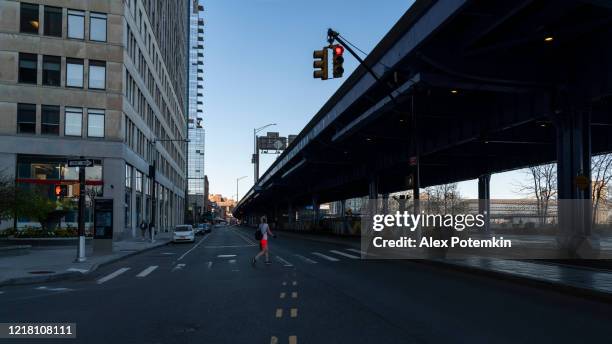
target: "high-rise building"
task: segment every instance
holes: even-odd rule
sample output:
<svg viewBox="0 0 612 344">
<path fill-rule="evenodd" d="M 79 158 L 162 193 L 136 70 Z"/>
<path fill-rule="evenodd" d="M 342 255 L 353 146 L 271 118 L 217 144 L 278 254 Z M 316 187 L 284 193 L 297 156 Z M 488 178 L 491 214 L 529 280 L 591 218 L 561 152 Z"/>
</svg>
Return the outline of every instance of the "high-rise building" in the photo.
<svg viewBox="0 0 612 344">
<path fill-rule="evenodd" d="M 189 81 L 188 136 L 190 141 L 188 147 L 188 195 L 190 214 L 194 214 L 199 217 L 206 211 L 205 179 L 205 129 L 203 123 L 203 102 L 204 44 L 204 9 L 198 0 L 191 0 L 190 27 L 189 68 Z"/>
<path fill-rule="evenodd" d="M 87 213 L 86 229 L 91 230 L 91 199 L 108 199 L 113 201 L 113 236 L 116 240 L 134 236 L 140 222 L 155 222 L 157 229 L 164 230 L 183 222 L 186 181 L 186 167 L 189 0 L 92 0 L 70 1 L 43 0 L 13 1 L 0 0 L 0 151 L 0 170 L 13 175 L 20 187 L 34 189 L 55 201 L 54 184 L 68 184 L 68 199 L 76 201 L 79 191 L 77 168 L 68 166 L 67 159 L 83 156 L 94 161 L 94 166 L 86 169 Z M 76 226 L 76 210 L 63 215 L 62 225 Z M 34 219 L 20 218 L 16 221 L 18 228 L 38 225 Z"/>
</svg>

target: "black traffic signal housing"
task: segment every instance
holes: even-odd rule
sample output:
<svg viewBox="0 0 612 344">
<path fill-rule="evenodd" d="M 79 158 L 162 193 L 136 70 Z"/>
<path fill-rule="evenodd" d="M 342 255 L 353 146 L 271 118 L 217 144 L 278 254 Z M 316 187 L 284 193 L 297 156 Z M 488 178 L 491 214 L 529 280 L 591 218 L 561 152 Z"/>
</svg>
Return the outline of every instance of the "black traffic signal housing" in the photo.
<svg viewBox="0 0 612 344">
<path fill-rule="evenodd" d="M 54 188 L 55 196 L 58 197 L 66 197 L 68 194 L 68 187 L 67 185 L 63 185 L 59 184 L 61 185 L 55 185 L 55 190 Z"/>
<path fill-rule="evenodd" d="M 339 78 L 343 76 L 344 69 L 343 67 L 344 57 L 343 59 L 344 48 L 342 45 L 338 44 L 332 46 L 333 54 L 333 59 L 332 57 L 333 65 L 333 77 L 335 78 Z"/>
<path fill-rule="evenodd" d="M 328 52 L 326 47 L 321 50 L 315 50 L 313 53 L 313 58 L 315 59 L 312 66 L 316 69 L 313 72 L 313 78 L 318 78 L 322 80 L 328 80 Z"/>
</svg>

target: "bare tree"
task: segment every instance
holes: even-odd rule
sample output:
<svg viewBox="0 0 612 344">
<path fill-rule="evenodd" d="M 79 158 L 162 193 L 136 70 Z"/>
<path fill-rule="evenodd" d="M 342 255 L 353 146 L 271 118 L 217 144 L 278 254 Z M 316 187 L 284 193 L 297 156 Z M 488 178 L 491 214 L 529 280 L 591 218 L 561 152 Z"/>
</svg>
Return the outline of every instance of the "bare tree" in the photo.
<svg viewBox="0 0 612 344">
<path fill-rule="evenodd" d="M 549 209 L 550 201 L 555 199 L 557 194 L 557 183 L 556 164 L 547 164 L 545 165 L 540 165 L 527 168 L 525 173 L 528 177 L 528 181 L 517 184 L 517 188 L 516 193 L 522 194 L 528 197 L 534 197 L 536 200 L 536 212 L 541 225 L 545 224 Z"/>
<path fill-rule="evenodd" d="M 463 211 L 465 205 L 459 192 L 457 183 L 446 184 L 438 185 L 425 188 L 428 200 L 426 210 L 429 212 L 440 212 L 446 214 L 454 214 Z"/>
<path fill-rule="evenodd" d="M 591 197 L 593 204 L 592 223 L 594 226 L 597 222 L 597 213 L 599 208 L 607 202 L 607 189 L 609 184 L 612 179 L 612 154 L 603 154 L 603 155 L 592 156 L 592 177 L 593 181 Z"/>
</svg>

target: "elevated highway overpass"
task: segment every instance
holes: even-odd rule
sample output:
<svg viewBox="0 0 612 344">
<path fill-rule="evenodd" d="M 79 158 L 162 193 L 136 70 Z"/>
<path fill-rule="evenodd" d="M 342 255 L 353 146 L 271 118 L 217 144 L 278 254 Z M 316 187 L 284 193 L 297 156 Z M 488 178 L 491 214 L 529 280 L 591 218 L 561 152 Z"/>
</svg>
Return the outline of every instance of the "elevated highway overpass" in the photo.
<svg viewBox="0 0 612 344">
<path fill-rule="evenodd" d="M 373 199 L 383 194 L 412 188 L 417 198 L 419 188 L 472 179 L 479 179 L 479 198 L 488 199 L 490 174 L 546 163 L 556 162 L 558 170 L 558 198 L 570 200 L 590 200 L 590 187 L 578 187 L 577 178 L 590 177 L 591 155 L 612 151 L 612 45 L 612 3 L 598 0 L 533 0 L 511 1 L 445 0 L 417 0 L 364 60 L 380 78 L 379 83 L 361 66 L 356 69 L 302 130 L 293 142 L 239 202 L 234 212 L 237 217 L 251 220 L 264 213 L 271 217 L 288 216 L 287 223 L 291 224 L 295 208 L 302 206 L 346 199 L 368 195 Z M 571 250 L 591 234 L 584 214 L 575 212 L 560 220 L 568 224 L 565 246 Z"/>
</svg>

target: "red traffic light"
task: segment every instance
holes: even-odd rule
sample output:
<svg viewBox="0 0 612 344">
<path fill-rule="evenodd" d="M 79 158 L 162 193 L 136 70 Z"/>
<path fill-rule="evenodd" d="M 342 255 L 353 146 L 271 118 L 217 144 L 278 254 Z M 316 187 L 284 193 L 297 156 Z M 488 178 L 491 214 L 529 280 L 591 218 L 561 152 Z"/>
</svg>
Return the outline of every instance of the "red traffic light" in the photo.
<svg viewBox="0 0 612 344">
<path fill-rule="evenodd" d="M 62 189 L 61 185 L 56 185 L 55 188 L 55 195 L 57 196 L 61 196 L 62 194 Z"/>
<path fill-rule="evenodd" d="M 334 48 L 334 53 L 336 56 L 340 56 L 342 55 L 344 51 L 344 47 L 340 45 L 335 45 Z"/>
</svg>

